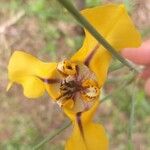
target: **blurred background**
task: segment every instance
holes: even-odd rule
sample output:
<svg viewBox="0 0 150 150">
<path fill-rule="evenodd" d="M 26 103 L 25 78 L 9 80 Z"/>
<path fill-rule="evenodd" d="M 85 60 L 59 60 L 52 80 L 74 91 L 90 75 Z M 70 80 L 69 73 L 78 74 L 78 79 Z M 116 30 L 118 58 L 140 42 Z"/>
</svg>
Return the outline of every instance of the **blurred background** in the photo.
<svg viewBox="0 0 150 150">
<path fill-rule="evenodd" d="M 44 61 L 58 61 L 63 58 L 71 56 L 81 46 L 84 36 L 83 30 L 68 12 L 55 0 L 0 0 L 0 150 L 30 150 L 48 135 L 56 132 L 64 123 L 67 119 L 58 106 L 52 102 L 47 94 L 40 98 L 35 100 L 30 100 L 24 97 L 20 86 L 14 85 L 9 92 L 6 92 L 6 87 L 8 82 L 7 77 L 7 66 L 9 58 L 13 51 L 18 50 L 22 50 L 30 53 Z M 133 134 L 134 150 L 150 150 L 150 100 L 145 94 L 142 85 L 144 81 L 140 81 L 133 93 L 133 83 L 129 82 L 120 88 L 120 87 L 124 81 L 128 81 L 133 76 L 126 67 L 123 67 L 117 60 L 113 60 L 110 70 L 109 76 L 103 90 L 102 97 L 105 101 L 101 105 L 96 116 L 95 120 L 103 124 L 107 131 L 110 141 L 110 149 L 115 150 L 127 150 L 129 124 L 131 105 L 131 101 L 134 97 L 136 104 L 134 125 L 133 128 Z M 71 2 L 79 9 L 100 5 L 111 2 L 124 3 L 135 24 L 140 31 L 144 40 L 150 38 L 150 0 L 76 0 Z M 66 140 L 70 134 L 70 127 L 52 140 L 41 147 L 40 150 L 63 150 L 64 145 Z"/>
</svg>

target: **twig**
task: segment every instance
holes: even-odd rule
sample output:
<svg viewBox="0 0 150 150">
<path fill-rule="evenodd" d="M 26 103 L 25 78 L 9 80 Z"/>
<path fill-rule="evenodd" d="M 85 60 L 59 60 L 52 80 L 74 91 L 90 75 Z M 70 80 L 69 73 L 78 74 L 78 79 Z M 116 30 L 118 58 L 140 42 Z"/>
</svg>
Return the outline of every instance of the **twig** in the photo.
<svg viewBox="0 0 150 150">
<path fill-rule="evenodd" d="M 132 94 L 133 92 L 131 102 L 130 118 L 129 122 L 128 137 L 128 148 L 129 150 L 133 150 L 134 149 L 133 144 L 132 137 L 133 129 L 135 118 L 135 112 L 136 98 L 135 100 L 136 96 L 136 86 L 139 80 L 139 79 L 138 77 L 136 81 L 135 79 L 135 82 L 133 84 L 133 90 Z"/>
<path fill-rule="evenodd" d="M 111 72 L 115 71 L 124 67 L 124 64 L 120 63 L 118 64 L 113 64 L 113 65 L 109 67 L 109 72 Z"/>
<path fill-rule="evenodd" d="M 61 133 L 63 132 L 61 131 L 63 131 L 71 125 L 71 122 L 67 123 L 69 122 L 65 123 L 65 126 L 64 124 L 62 128 L 61 128 L 56 132 L 52 134 L 51 132 L 46 138 L 43 139 L 45 140 L 43 140 L 38 144 L 34 147 L 33 148 L 32 150 L 37 150 L 46 143 L 50 141 L 55 138 L 55 137 Z"/>
<path fill-rule="evenodd" d="M 107 99 L 113 96 L 121 90 L 123 89 L 135 79 L 135 74 L 133 74 L 128 78 L 130 79 L 128 79 L 122 83 L 120 87 L 115 90 L 103 98 L 102 98 L 100 102 L 102 103 L 106 101 L 107 100 L 109 100 Z"/>
<path fill-rule="evenodd" d="M 5 33 L 7 28 L 13 25 L 17 22 L 25 15 L 25 11 L 21 11 L 19 12 L 14 16 L 5 22 L 1 25 L 0 26 L 0 34 L 4 34 Z"/>
</svg>

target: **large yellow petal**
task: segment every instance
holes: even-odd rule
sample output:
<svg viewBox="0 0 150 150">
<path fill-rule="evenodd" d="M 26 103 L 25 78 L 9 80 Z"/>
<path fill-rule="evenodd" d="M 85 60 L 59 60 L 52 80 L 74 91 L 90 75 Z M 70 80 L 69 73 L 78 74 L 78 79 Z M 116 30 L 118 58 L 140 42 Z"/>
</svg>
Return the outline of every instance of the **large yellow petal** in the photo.
<svg viewBox="0 0 150 150">
<path fill-rule="evenodd" d="M 85 112 L 80 113 L 80 118 L 78 118 L 77 114 L 65 109 L 65 112 L 73 122 L 73 130 L 72 134 L 68 140 L 65 147 L 65 150 L 108 150 L 108 139 L 103 126 L 99 124 L 97 124 L 92 121 L 93 115 L 94 115 L 96 110 L 99 105 L 99 101 L 97 101 L 92 108 Z"/>
<path fill-rule="evenodd" d="M 51 76 L 51 74 L 56 67 L 56 63 L 46 63 L 39 60 L 31 55 L 21 51 L 15 51 L 11 57 L 9 62 L 8 69 L 8 74 L 10 82 L 11 83 L 13 83 L 14 82 L 22 85 L 24 90 L 24 95 L 29 98 L 35 98 L 40 96 L 43 95 L 43 94 L 45 90 L 45 83 L 40 79 L 49 79 Z"/>
<path fill-rule="evenodd" d="M 123 5 L 119 5 L 109 4 L 110 5 L 100 6 L 84 10 L 81 12 L 87 19 L 97 30 L 98 32 L 102 34 L 105 39 L 115 48 L 119 51 L 124 48 L 127 47 L 135 47 L 139 46 L 141 42 L 141 38 L 140 35 L 134 26 L 132 21 L 128 15 L 127 11 Z M 100 45 L 98 45 L 98 43 L 95 39 L 89 32 L 85 30 L 85 39 L 83 44 L 80 50 L 75 53 L 71 60 L 76 61 L 85 62 L 90 54 L 91 54 L 92 50 L 97 49 L 89 63 L 89 67 L 94 71 L 99 79 L 99 82 L 100 86 L 103 84 L 106 78 L 108 68 L 111 60 L 111 56 L 109 52 L 108 52 Z"/>
</svg>

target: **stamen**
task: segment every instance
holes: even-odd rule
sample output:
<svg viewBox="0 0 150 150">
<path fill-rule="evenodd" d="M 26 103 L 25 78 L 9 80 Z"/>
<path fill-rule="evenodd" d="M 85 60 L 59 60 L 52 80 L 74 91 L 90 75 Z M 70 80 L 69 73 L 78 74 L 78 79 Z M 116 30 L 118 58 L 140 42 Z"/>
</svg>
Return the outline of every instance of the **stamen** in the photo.
<svg viewBox="0 0 150 150">
<path fill-rule="evenodd" d="M 89 66 L 90 62 L 97 50 L 100 46 L 98 43 L 91 51 L 90 53 L 85 60 L 84 63 L 86 66 Z"/>
<path fill-rule="evenodd" d="M 55 99 L 60 102 L 58 103 L 62 103 L 63 106 L 63 103 L 70 99 L 74 100 L 73 98 L 76 92 L 80 91 L 81 90 L 81 86 L 79 85 L 75 82 L 75 78 L 71 77 L 73 76 L 67 76 L 69 77 L 65 78 L 66 79 L 62 81 L 60 87 L 60 96 L 59 96 Z"/>
<path fill-rule="evenodd" d="M 82 85 L 84 88 L 84 90 L 82 92 L 82 96 L 85 101 L 91 101 L 98 97 L 100 92 L 99 88 L 97 84 L 94 80 L 92 80 L 88 79 L 90 80 L 85 80 L 82 84 Z"/>
<path fill-rule="evenodd" d="M 70 61 L 65 59 L 65 60 L 62 61 L 58 63 L 57 68 L 58 71 L 64 75 L 75 75 L 77 73 L 76 64 L 71 62 Z"/>
</svg>

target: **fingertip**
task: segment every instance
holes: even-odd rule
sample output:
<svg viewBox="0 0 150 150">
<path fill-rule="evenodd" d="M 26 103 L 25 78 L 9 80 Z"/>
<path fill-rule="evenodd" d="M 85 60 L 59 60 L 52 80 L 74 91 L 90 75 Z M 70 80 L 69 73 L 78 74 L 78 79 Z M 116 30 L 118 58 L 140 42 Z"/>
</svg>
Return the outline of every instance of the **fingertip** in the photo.
<svg viewBox="0 0 150 150">
<path fill-rule="evenodd" d="M 150 49 L 150 40 L 147 40 L 142 43 L 141 48 L 148 48 L 149 47 Z"/>
<path fill-rule="evenodd" d="M 133 50 L 133 48 L 126 48 L 121 51 L 122 56 L 126 57 L 124 58 L 129 58 L 130 56 L 131 50 Z"/>
<path fill-rule="evenodd" d="M 139 48 L 127 48 L 123 49 L 122 53 L 121 53 L 123 57 L 124 57 L 136 63 L 138 59 L 137 55 L 137 51 L 139 51 Z"/>
<path fill-rule="evenodd" d="M 122 51 L 122 55 L 126 58 L 132 61 L 137 64 L 146 65 L 150 64 L 150 44 L 149 47 L 141 48 L 142 47 L 138 48 L 127 48 Z"/>
<path fill-rule="evenodd" d="M 145 86 L 145 91 L 148 96 L 150 96 L 150 78 L 146 81 Z"/>
<path fill-rule="evenodd" d="M 146 80 L 147 79 L 150 77 L 150 67 L 147 67 L 145 68 L 144 69 L 142 72 L 141 74 L 140 72 L 140 77 L 141 77 Z"/>
</svg>

